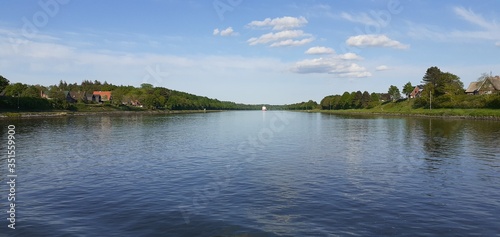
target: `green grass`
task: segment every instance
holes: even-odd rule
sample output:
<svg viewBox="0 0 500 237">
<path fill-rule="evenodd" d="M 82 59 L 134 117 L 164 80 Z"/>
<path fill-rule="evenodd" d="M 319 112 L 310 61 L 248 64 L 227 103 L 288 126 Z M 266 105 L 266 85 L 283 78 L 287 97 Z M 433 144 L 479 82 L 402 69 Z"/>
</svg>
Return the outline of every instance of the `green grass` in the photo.
<svg viewBox="0 0 500 237">
<path fill-rule="evenodd" d="M 108 104 L 88 104 L 78 103 L 73 105 L 76 107 L 76 112 L 103 112 L 124 111 L 143 111 L 146 109 L 139 108 L 137 107 L 119 106 Z"/>
<path fill-rule="evenodd" d="M 387 102 L 374 107 L 370 109 L 359 109 L 337 110 L 318 110 L 319 112 L 337 114 L 382 114 L 391 115 L 414 116 L 432 116 L 455 117 L 471 117 L 475 118 L 480 117 L 489 118 L 500 119 L 500 109 L 449 109 L 443 108 L 435 109 L 423 108 L 413 109 L 413 101 L 409 101 L 393 102 Z"/>
</svg>

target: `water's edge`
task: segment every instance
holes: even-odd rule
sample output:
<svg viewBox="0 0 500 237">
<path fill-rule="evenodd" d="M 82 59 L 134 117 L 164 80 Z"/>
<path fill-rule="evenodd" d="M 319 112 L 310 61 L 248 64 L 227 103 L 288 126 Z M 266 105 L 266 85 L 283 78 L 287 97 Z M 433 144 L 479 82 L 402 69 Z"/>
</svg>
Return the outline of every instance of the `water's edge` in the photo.
<svg viewBox="0 0 500 237">
<path fill-rule="evenodd" d="M 317 112 L 327 114 L 341 115 L 358 116 L 377 116 L 400 117 L 410 117 L 433 118 L 451 119 L 472 120 L 491 120 L 500 121 L 500 117 L 492 116 L 482 116 L 462 115 L 464 116 L 458 115 L 431 115 L 427 114 L 407 113 L 396 113 L 386 112 L 388 113 L 380 112 L 374 112 L 352 111 L 344 111 L 340 112 L 334 111 L 326 111 L 320 110 L 322 111 L 306 111 L 309 112 Z"/>
<path fill-rule="evenodd" d="M 183 110 L 163 111 L 159 111 L 150 110 L 146 111 L 117 111 L 95 112 L 69 112 L 65 111 L 55 112 L 20 112 L 0 113 L 0 119 L 4 119 L 21 118 L 26 119 L 33 118 L 54 117 L 77 116 L 124 116 L 140 114 L 154 115 L 157 114 L 177 114 L 200 113 L 223 112 L 223 110 Z"/>
</svg>

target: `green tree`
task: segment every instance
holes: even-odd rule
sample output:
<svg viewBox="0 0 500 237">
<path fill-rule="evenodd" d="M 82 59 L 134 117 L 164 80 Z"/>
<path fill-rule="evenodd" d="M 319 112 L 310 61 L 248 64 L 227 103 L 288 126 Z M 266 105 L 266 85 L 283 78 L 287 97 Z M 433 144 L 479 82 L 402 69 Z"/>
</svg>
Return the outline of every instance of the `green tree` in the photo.
<svg viewBox="0 0 500 237">
<path fill-rule="evenodd" d="M 38 86 L 30 85 L 32 86 L 28 86 L 22 93 L 21 96 L 24 97 L 28 97 L 41 98 L 41 92 L 42 88 Z"/>
<path fill-rule="evenodd" d="M 317 102 L 313 101 L 314 100 L 310 100 L 304 105 L 306 106 L 306 110 L 312 109 L 316 109 L 318 106 Z"/>
<path fill-rule="evenodd" d="M 444 73 L 442 73 L 439 76 L 435 86 L 435 96 L 438 96 L 446 94 L 455 95 L 463 94 L 464 92 L 463 88 L 463 84 L 458 76 L 448 72 Z"/>
<path fill-rule="evenodd" d="M 147 83 L 142 83 L 141 85 L 141 89 L 150 90 L 154 88 L 155 87 L 151 84 Z"/>
<path fill-rule="evenodd" d="M 370 94 L 366 91 L 364 91 L 362 95 L 361 103 L 363 108 L 368 108 L 371 101 L 371 99 Z"/>
<path fill-rule="evenodd" d="M 437 82 L 439 78 L 442 73 L 440 69 L 438 67 L 434 66 L 429 68 L 428 68 L 424 76 L 423 77 L 423 82 L 428 83 L 426 84 L 430 83 L 434 85 L 435 87 L 437 84 Z"/>
<path fill-rule="evenodd" d="M 351 92 L 351 108 L 360 108 L 362 103 L 362 93 L 361 91 Z"/>
<path fill-rule="evenodd" d="M 58 87 L 60 90 L 64 91 L 69 90 L 68 83 L 66 81 L 60 80 Z"/>
<path fill-rule="evenodd" d="M 48 94 L 49 98 L 51 98 L 53 100 L 61 101 L 65 101 L 66 99 L 66 97 L 63 91 L 59 90 L 58 87 L 52 86 L 54 87 L 51 87 Z"/>
<path fill-rule="evenodd" d="M 9 85 L 9 80 L 4 77 L 0 75 L 0 93 L 4 91 L 3 90 Z"/>
<path fill-rule="evenodd" d="M 13 84 L 9 84 L 5 89 L 5 95 L 8 96 L 21 96 L 23 93 L 28 87 L 28 85 L 21 83 L 17 83 Z"/>
<path fill-rule="evenodd" d="M 412 92 L 415 87 L 410 83 L 412 82 L 410 82 L 406 83 L 403 87 L 403 91 L 402 89 L 403 94 L 405 94 L 408 99 L 409 97 L 409 96 Z"/>
<path fill-rule="evenodd" d="M 333 105 L 334 97 L 334 95 L 329 95 L 331 96 L 327 96 L 322 99 L 320 103 L 322 109 L 324 110 L 328 110 L 332 109 Z"/>
<path fill-rule="evenodd" d="M 401 95 L 399 90 L 397 86 L 391 85 L 388 90 L 388 94 L 390 95 L 392 100 L 394 101 L 400 99 Z"/>
<path fill-rule="evenodd" d="M 340 99 L 339 107 L 342 109 L 348 109 L 350 108 L 351 100 L 351 94 L 347 91 L 343 93 Z"/>
<path fill-rule="evenodd" d="M 374 102 L 379 102 L 380 100 L 380 95 L 377 93 L 373 92 L 372 94 L 371 92 L 370 98 L 371 96 L 371 101 Z"/>
</svg>

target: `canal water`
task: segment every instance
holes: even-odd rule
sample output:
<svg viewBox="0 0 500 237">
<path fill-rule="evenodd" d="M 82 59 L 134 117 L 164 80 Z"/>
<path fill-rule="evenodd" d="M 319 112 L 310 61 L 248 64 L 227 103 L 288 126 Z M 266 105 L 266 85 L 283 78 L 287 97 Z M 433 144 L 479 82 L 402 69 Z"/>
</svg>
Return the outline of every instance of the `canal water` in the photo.
<svg viewBox="0 0 500 237">
<path fill-rule="evenodd" d="M 240 111 L 232 112 L 167 115 L 92 116 L 31 119 L 0 120 L 2 136 L 0 162 L 1 236 L 500 236 L 500 122 L 425 118 L 366 116 L 349 116 L 277 111 Z M 8 229 L 7 127 L 10 123 L 16 126 L 16 230 Z"/>
</svg>

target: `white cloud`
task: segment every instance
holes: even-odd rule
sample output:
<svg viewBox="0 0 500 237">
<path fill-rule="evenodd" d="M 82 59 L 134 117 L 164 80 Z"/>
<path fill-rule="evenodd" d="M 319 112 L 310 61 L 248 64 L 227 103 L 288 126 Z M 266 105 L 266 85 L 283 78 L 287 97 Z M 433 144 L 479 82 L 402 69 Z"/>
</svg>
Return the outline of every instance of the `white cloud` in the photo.
<svg viewBox="0 0 500 237">
<path fill-rule="evenodd" d="M 408 35 L 416 39 L 428 39 L 436 41 L 453 42 L 471 40 L 487 40 L 500 41 L 500 25 L 497 24 L 495 20 L 488 20 L 470 9 L 466 9 L 462 7 L 454 7 L 453 12 L 463 20 L 479 28 L 475 30 L 463 30 L 455 29 L 451 30 L 434 26 L 424 25 L 411 22 L 408 22 L 408 26 L 409 30 Z"/>
<path fill-rule="evenodd" d="M 500 47 L 500 41 L 499 41 L 495 43 L 495 46 Z"/>
<path fill-rule="evenodd" d="M 27 39 L 17 51 L 13 50 L 8 37 L 0 34 L 0 63 L 3 73 L 12 81 L 33 84 L 51 85 L 62 79 L 71 82 L 79 82 L 85 79 L 105 81 L 115 84 L 121 84 L 137 86 L 146 81 L 157 86 L 163 86 L 174 89 L 221 99 L 221 95 L 235 94 L 227 100 L 237 100 L 238 96 L 245 93 L 246 88 L 253 85 L 253 79 L 262 77 L 275 78 L 290 67 L 279 59 L 268 57 L 245 57 L 234 55 L 215 56 L 202 54 L 181 56 L 162 53 L 129 52 L 117 51 L 112 49 L 100 50 L 94 47 L 90 48 L 73 47 L 72 41 L 65 40 L 50 42 L 40 42 Z M 227 85 L 223 89 L 206 87 L 207 77 L 211 78 L 219 84 Z M 236 77 L 240 78 L 237 83 L 242 83 L 246 86 L 227 86 Z M 230 91 L 229 94 L 222 94 L 225 90 Z M 194 84 L 199 85 L 190 88 Z M 238 87 L 243 89 L 233 89 Z"/>
<path fill-rule="evenodd" d="M 387 66 L 385 65 L 379 65 L 381 66 L 377 66 L 376 69 L 378 71 L 382 71 L 391 69 Z"/>
<path fill-rule="evenodd" d="M 409 48 L 409 46 L 401 43 L 399 41 L 393 40 L 384 35 L 379 35 L 369 34 L 367 35 L 360 35 L 349 37 L 346 41 L 347 44 L 351 46 L 364 47 L 389 47 L 399 49 L 404 49 Z"/>
<path fill-rule="evenodd" d="M 247 42 L 251 45 L 264 44 L 276 41 L 287 39 L 297 38 L 306 36 L 310 35 L 306 34 L 301 30 L 284 30 L 286 31 L 282 31 L 275 33 L 271 32 L 263 35 L 257 38 L 256 37 L 250 38 Z"/>
<path fill-rule="evenodd" d="M 332 48 L 317 46 L 316 47 L 312 47 L 308 49 L 305 53 L 306 54 L 310 54 L 314 55 L 319 54 L 334 54 L 335 52 Z"/>
<path fill-rule="evenodd" d="M 384 21 L 379 22 L 365 13 L 360 13 L 356 15 L 351 14 L 343 12 L 340 15 L 340 17 L 346 20 L 356 23 L 360 23 L 366 25 L 378 26 L 385 27 L 387 24 L 387 22 L 382 22 Z"/>
<path fill-rule="evenodd" d="M 485 29 L 495 30 L 499 30 L 499 26 L 495 23 L 493 22 L 489 22 L 482 17 L 482 16 L 475 13 L 470 9 L 468 10 L 462 7 L 454 7 L 453 9 L 455 13 L 456 14 L 465 20 L 471 23 L 479 26 Z"/>
<path fill-rule="evenodd" d="M 287 29 L 298 28 L 303 26 L 309 22 L 303 17 L 295 17 L 285 16 L 285 17 L 270 19 L 272 18 L 266 18 L 265 20 L 261 21 L 253 21 L 246 25 L 249 27 L 257 28 L 261 28 L 272 27 L 273 30 L 283 30 Z"/>
<path fill-rule="evenodd" d="M 232 27 L 229 27 L 223 30 L 219 30 L 218 28 L 214 29 L 213 34 L 214 35 L 227 36 L 231 36 L 239 34 L 235 32 L 234 31 Z"/>
<path fill-rule="evenodd" d="M 254 28 L 267 28 L 272 27 L 272 30 L 278 31 L 280 32 L 272 32 L 262 35 L 258 37 L 253 37 L 247 40 L 250 45 L 265 44 L 269 44 L 270 47 L 298 46 L 304 45 L 313 41 L 315 39 L 309 34 L 305 33 L 301 30 L 292 30 L 290 29 L 302 27 L 309 22 L 303 17 L 293 17 L 285 16 L 285 17 L 270 19 L 272 18 L 267 18 L 262 21 L 253 21 L 248 24 L 247 23 L 247 27 Z"/>
<path fill-rule="evenodd" d="M 311 42 L 315 39 L 313 38 L 307 38 L 299 40 L 294 40 L 290 39 L 277 42 L 274 43 L 270 45 L 270 47 L 274 47 L 291 46 L 300 46 Z"/>
<path fill-rule="evenodd" d="M 229 27 L 226 29 L 221 31 L 221 36 L 227 36 L 234 35 L 235 33 L 233 29 L 231 28 L 233 27 Z"/>
<path fill-rule="evenodd" d="M 332 74 L 337 77 L 348 78 L 355 78 L 368 77 L 373 75 L 363 67 L 357 64 L 352 62 L 353 58 L 359 59 L 356 54 L 351 54 L 347 55 L 343 54 L 325 58 L 308 59 L 297 62 L 295 64 L 291 69 L 292 72 L 303 74 L 314 73 L 321 73 Z"/>
<path fill-rule="evenodd" d="M 364 59 L 360 56 L 354 53 L 346 53 L 344 54 L 338 55 L 337 57 L 341 59 L 348 60 L 362 60 Z"/>
<path fill-rule="evenodd" d="M 474 39 L 495 40 L 500 40 L 500 26 L 494 21 L 488 21 L 482 16 L 476 13 L 471 10 L 467 10 L 462 7 L 456 7 L 453 9 L 456 14 L 464 20 L 472 24 L 482 28 L 482 30 L 472 31 L 464 31 L 456 30 L 451 32 L 451 36 L 458 38 L 470 38 Z"/>
</svg>

